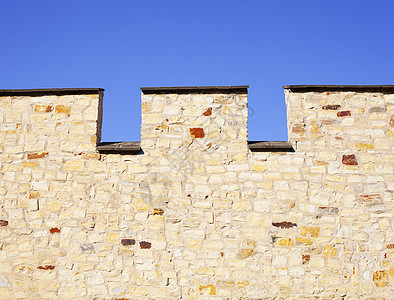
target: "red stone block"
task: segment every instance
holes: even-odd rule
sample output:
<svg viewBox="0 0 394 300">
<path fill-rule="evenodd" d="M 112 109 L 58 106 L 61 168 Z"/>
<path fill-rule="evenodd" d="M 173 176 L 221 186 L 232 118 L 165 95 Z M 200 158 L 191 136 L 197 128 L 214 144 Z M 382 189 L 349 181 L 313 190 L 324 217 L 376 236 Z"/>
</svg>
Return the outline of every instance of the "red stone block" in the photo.
<svg viewBox="0 0 394 300">
<path fill-rule="evenodd" d="M 189 128 L 190 132 L 190 135 L 194 138 L 204 138 L 205 135 L 204 132 L 203 128 Z"/>
<path fill-rule="evenodd" d="M 342 163 L 346 165 L 358 165 L 358 163 L 354 154 L 350 154 L 352 155 L 343 155 L 342 159 Z"/>
<path fill-rule="evenodd" d="M 310 261 L 310 255 L 306 254 L 307 255 L 302 255 L 302 260 L 303 264 L 308 263 L 306 262 Z"/>
<path fill-rule="evenodd" d="M 38 266 L 37 269 L 44 270 L 52 270 L 56 267 L 52 265 L 46 265 L 44 266 Z"/>
<path fill-rule="evenodd" d="M 50 233 L 52 234 L 56 233 L 60 233 L 60 229 L 55 227 L 54 228 L 50 228 Z"/>
<path fill-rule="evenodd" d="M 339 111 L 337 114 L 338 117 L 342 117 L 351 116 L 351 111 Z"/>
</svg>

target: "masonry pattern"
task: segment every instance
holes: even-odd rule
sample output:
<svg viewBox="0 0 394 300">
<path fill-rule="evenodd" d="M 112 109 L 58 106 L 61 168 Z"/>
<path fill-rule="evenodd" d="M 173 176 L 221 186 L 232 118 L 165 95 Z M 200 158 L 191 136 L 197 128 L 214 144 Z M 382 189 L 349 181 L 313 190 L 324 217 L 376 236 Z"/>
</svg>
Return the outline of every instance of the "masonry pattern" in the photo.
<svg viewBox="0 0 394 300">
<path fill-rule="evenodd" d="M 251 152 L 248 147 L 247 130 L 248 107 L 246 91 L 216 89 L 212 91 L 176 91 L 142 93 L 141 154 L 127 155 L 98 153 L 96 145 L 100 143 L 102 92 L 92 93 L 29 95 L 4 95 L 0 97 L 0 299 L 321 299 L 358 299 L 362 298 L 391 299 L 394 293 L 394 235 L 393 231 L 394 193 L 394 94 L 381 92 L 327 91 L 300 91 L 285 88 L 289 138 L 295 152 Z"/>
</svg>

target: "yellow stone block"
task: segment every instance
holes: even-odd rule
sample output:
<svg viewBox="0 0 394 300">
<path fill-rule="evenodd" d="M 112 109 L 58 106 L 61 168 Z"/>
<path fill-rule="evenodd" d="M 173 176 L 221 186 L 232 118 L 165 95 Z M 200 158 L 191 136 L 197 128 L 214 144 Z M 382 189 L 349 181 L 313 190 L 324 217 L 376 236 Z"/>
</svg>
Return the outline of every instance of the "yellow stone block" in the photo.
<svg viewBox="0 0 394 300">
<path fill-rule="evenodd" d="M 62 299 L 75 299 L 76 297 L 75 290 L 73 289 L 68 288 L 64 288 L 59 291 L 59 293 Z"/>
<path fill-rule="evenodd" d="M 49 202 L 48 201 L 47 208 L 48 210 L 52 211 L 56 211 L 60 210 L 61 204 L 61 202 L 59 201 L 54 200 Z"/>
<path fill-rule="evenodd" d="M 64 170 L 69 171 L 81 171 L 84 169 L 84 165 L 85 161 L 81 159 L 74 159 L 67 161 L 64 165 Z"/>
<path fill-rule="evenodd" d="M 5 288 L 1 287 L 0 290 L 0 298 L 3 299 L 11 299 L 13 298 L 12 293 L 12 289 L 8 288 Z"/>
<path fill-rule="evenodd" d="M 296 243 L 299 244 L 308 245 L 312 245 L 313 243 L 311 239 L 302 237 L 296 237 Z"/>
<path fill-rule="evenodd" d="M 383 287 L 387 285 L 388 281 L 388 274 L 387 270 L 384 270 L 380 271 L 375 271 L 373 275 L 373 281 L 377 287 Z"/>
<path fill-rule="evenodd" d="M 301 235 L 304 236 L 318 237 L 320 232 L 320 228 L 318 227 L 312 227 L 302 226 L 301 231 Z"/>
<path fill-rule="evenodd" d="M 109 243 L 113 244 L 117 244 L 119 240 L 120 233 L 108 232 L 106 235 L 106 241 Z"/>
<path fill-rule="evenodd" d="M 373 149 L 373 147 L 374 149 L 373 144 L 367 143 L 358 143 L 357 146 L 358 149 L 361 150 Z"/>
<path fill-rule="evenodd" d="M 253 249 L 242 249 L 238 251 L 238 257 L 241 258 L 246 258 L 252 255 L 253 255 L 254 251 Z"/>
<path fill-rule="evenodd" d="M 142 113 L 146 113 L 150 111 L 151 109 L 151 103 L 149 102 L 142 102 L 141 105 L 141 109 Z"/>
<path fill-rule="evenodd" d="M 150 293 L 150 289 L 149 287 L 141 286 L 132 286 L 128 288 L 128 290 L 134 297 L 139 296 L 145 296 L 149 294 Z"/>
<path fill-rule="evenodd" d="M 337 257 L 338 252 L 337 249 L 336 249 L 331 245 L 325 245 L 324 248 L 323 253 L 322 255 L 327 258 L 328 257 Z"/>
<path fill-rule="evenodd" d="M 284 286 L 280 287 L 280 293 L 285 295 L 289 294 L 291 289 L 290 288 L 290 287 L 289 287 Z"/>
<path fill-rule="evenodd" d="M 257 182 L 256 185 L 261 188 L 265 190 L 269 190 L 272 189 L 272 181 L 268 180 L 262 180 L 264 181 Z"/>
<path fill-rule="evenodd" d="M 252 206 L 250 201 L 234 201 L 233 206 L 232 206 L 235 211 L 247 211 L 252 209 Z"/>
<path fill-rule="evenodd" d="M 263 213 L 251 212 L 248 217 L 247 220 L 248 224 L 252 226 L 257 226 L 261 227 L 265 226 L 269 226 L 270 222 L 269 218 L 264 214 Z"/>
<path fill-rule="evenodd" d="M 151 206 L 147 203 L 141 198 L 137 197 L 132 200 L 132 205 L 134 209 L 139 210 L 148 210 L 150 207 Z"/>
<path fill-rule="evenodd" d="M 87 262 L 88 263 L 83 263 L 78 265 L 78 270 L 81 271 L 91 271 L 95 269 L 95 263 Z"/>
<path fill-rule="evenodd" d="M 37 166 L 37 162 L 33 161 L 23 161 L 22 163 L 24 167 L 27 167 L 32 168 Z"/>
<path fill-rule="evenodd" d="M 22 166 L 18 165 L 10 164 L 3 166 L 3 172 L 21 172 L 22 170 Z"/>
<path fill-rule="evenodd" d="M 206 285 L 200 285 L 199 290 L 201 295 L 216 295 L 216 287 L 210 284 Z"/>
<path fill-rule="evenodd" d="M 261 164 L 259 165 L 254 165 L 252 166 L 252 170 L 256 172 L 263 172 L 267 170 L 267 165 L 265 164 Z"/>
<path fill-rule="evenodd" d="M 187 239 L 185 240 L 186 242 L 186 247 L 197 250 L 201 250 L 203 245 L 202 240 L 191 239 Z"/>
<path fill-rule="evenodd" d="M 216 273 L 215 272 L 213 268 L 199 268 L 195 270 L 195 273 L 199 275 L 205 275 L 212 276 Z"/>
<path fill-rule="evenodd" d="M 18 250 L 22 252 L 26 252 L 34 250 L 33 249 L 33 245 L 31 241 L 23 241 L 25 242 L 20 242 L 18 246 Z"/>
<path fill-rule="evenodd" d="M 98 153 L 84 153 L 80 156 L 84 159 L 98 159 L 96 160 L 100 159 L 100 154 Z"/>
<path fill-rule="evenodd" d="M 281 239 L 275 243 L 279 246 L 293 246 L 293 240 L 290 238 L 285 238 Z"/>
</svg>

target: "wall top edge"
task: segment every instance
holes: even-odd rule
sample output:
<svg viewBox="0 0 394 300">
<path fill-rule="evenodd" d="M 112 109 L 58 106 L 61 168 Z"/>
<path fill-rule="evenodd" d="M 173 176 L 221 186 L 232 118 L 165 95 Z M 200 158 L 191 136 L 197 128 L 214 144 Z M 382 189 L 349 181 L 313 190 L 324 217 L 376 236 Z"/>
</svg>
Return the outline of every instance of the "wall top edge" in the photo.
<svg viewBox="0 0 394 300">
<path fill-rule="evenodd" d="M 249 85 L 241 85 L 239 86 L 189 86 L 167 87 L 140 87 L 141 91 L 145 94 L 171 94 L 169 93 L 178 94 L 184 94 L 195 93 L 199 94 L 208 93 L 240 93 L 247 94 L 248 92 Z"/>
<path fill-rule="evenodd" d="M 282 89 L 287 89 L 293 92 L 351 92 L 359 92 L 364 93 L 368 92 L 373 93 L 394 93 L 394 85 L 285 85 Z"/>
<path fill-rule="evenodd" d="M 47 88 L 45 89 L 0 89 L 0 96 L 34 96 L 57 95 L 72 95 L 93 94 L 98 94 L 103 92 L 105 90 L 102 88 Z"/>
</svg>

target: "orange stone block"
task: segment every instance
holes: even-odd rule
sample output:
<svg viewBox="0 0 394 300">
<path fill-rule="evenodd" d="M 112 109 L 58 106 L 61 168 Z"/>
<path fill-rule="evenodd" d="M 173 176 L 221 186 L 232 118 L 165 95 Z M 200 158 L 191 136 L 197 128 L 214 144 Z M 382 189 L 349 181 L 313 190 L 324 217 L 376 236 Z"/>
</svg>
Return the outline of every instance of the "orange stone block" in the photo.
<svg viewBox="0 0 394 300">
<path fill-rule="evenodd" d="M 40 193 L 38 192 L 30 192 L 29 197 L 29 199 L 36 199 L 40 197 Z"/>
<path fill-rule="evenodd" d="M 212 108 L 208 108 L 203 114 L 204 116 L 208 116 L 212 115 Z"/>
<path fill-rule="evenodd" d="M 43 152 L 41 153 L 33 153 L 27 154 L 27 159 L 37 159 L 45 157 L 45 156 L 49 154 L 47 152 Z"/>
<path fill-rule="evenodd" d="M 58 113 L 63 113 L 69 115 L 71 110 L 71 106 L 57 105 L 55 107 L 55 112 Z"/>
<path fill-rule="evenodd" d="M 53 106 L 51 105 L 35 105 L 34 111 L 37 112 L 51 112 L 53 110 Z"/>
</svg>

